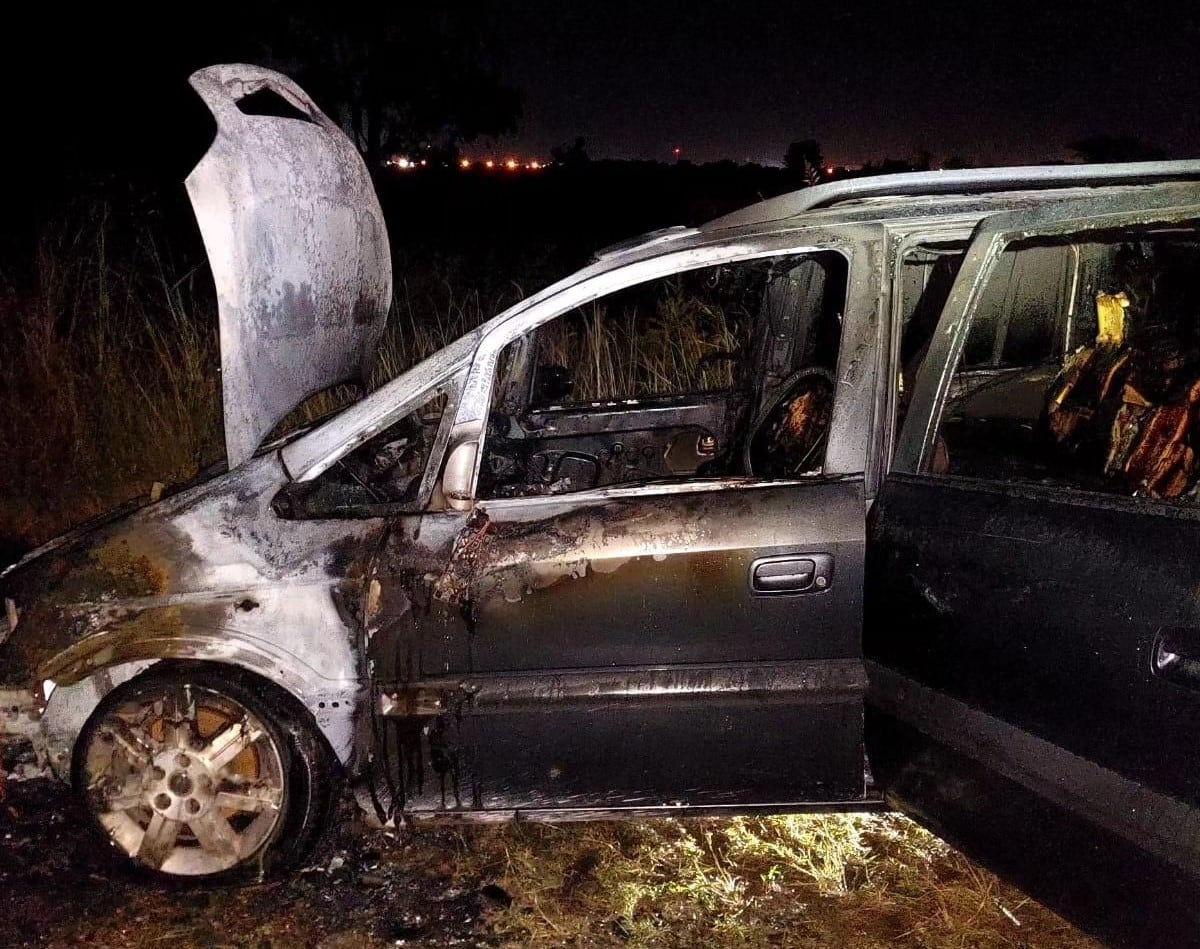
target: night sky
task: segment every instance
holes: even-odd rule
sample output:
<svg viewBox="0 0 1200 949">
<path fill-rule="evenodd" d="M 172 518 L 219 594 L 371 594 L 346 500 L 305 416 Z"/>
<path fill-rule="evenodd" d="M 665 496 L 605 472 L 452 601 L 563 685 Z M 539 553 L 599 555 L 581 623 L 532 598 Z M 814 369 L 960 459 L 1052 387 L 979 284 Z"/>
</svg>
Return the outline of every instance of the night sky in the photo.
<svg viewBox="0 0 1200 949">
<path fill-rule="evenodd" d="M 499 26 L 509 76 L 527 95 L 523 142 L 535 150 L 583 134 L 596 155 L 667 160 L 675 143 L 697 162 L 724 158 L 779 163 L 789 141 L 810 136 L 822 142 L 827 160 L 855 164 L 928 150 L 938 159 L 958 155 L 983 165 L 1069 158 L 1067 143 L 1095 133 L 1135 135 L 1160 146 L 1172 156 L 1200 156 L 1200 16 L 1186 5 L 1125 2 L 843 2 L 626 2 L 575 4 L 561 2 L 520 3 Z"/>
<path fill-rule="evenodd" d="M 928 150 L 936 161 L 957 155 L 979 165 L 1069 158 L 1068 142 L 1096 133 L 1135 135 L 1161 147 L 1172 157 L 1200 156 L 1200 16 L 1181 4 L 1120 2 L 1066 3 L 856 2 L 639 2 L 581 3 L 539 1 L 504 5 L 481 2 L 497 68 L 525 99 L 520 131 L 497 146 L 532 158 L 583 135 L 592 157 L 670 159 L 674 145 L 695 162 L 728 159 L 778 164 L 789 141 L 811 137 L 821 141 L 827 160 L 851 165 Z M 28 23 L 8 23 L 6 53 L 0 60 L 10 131 L 3 158 L 21 163 L 24 173 L 2 181 L 23 190 L 82 165 L 121 172 L 122 162 L 152 167 L 178 182 L 203 146 L 204 116 L 184 80 L 197 65 L 249 56 L 246 36 L 271 18 L 256 3 L 96 6 L 77 13 L 45 3 Z M 403 23 L 405 3 L 371 8 Z"/>
</svg>

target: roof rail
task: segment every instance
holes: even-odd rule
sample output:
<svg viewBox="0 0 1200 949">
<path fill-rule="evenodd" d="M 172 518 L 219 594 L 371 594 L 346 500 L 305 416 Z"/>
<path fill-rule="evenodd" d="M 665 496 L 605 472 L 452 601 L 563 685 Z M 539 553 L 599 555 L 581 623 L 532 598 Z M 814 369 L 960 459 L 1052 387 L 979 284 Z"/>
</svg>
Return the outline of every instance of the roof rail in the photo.
<svg viewBox="0 0 1200 949">
<path fill-rule="evenodd" d="M 709 222 L 700 229 L 708 231 L 787 219 L 802 213 L 830 207 L 853 200 L 872 197 L 960 194 L 983 194 L 1003 191 L 1048 189 L 1067 186 L 1097 186 L 1123 184 L 1146 184 L 1174 180 L 1200 179 L 1200 160 L 1004 167 L 994 168 L 929 171 L 851 178 L 813 186 L 765 200 Z"/>
<path fill-rule="evenodd" d="M 697 229 L 681 225 L 675 225 L 652 231 L 605 247 L 593 254 L 592 261 L 596 262 L 623 255 L 631 251 L 668 242 L 698 233 Z"/>
</svg>

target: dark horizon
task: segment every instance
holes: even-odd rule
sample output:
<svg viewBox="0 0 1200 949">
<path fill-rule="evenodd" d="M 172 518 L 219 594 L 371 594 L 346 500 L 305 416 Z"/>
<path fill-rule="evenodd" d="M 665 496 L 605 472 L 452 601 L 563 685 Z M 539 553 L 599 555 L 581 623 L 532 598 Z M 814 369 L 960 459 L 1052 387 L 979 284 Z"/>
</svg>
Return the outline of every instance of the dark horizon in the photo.
<svg viewBox="0 0 1200 949">
<path fill-rule="evenodd" d="M 737 6 L 668 0 L 650 7 L 624 0 L 585 8 L 536 0 L 512 6 L 464 0 L 489 69 L 522 97 L 522 113 L 515 133 L 466 143 L 463 154 L 546 158 L 554 147 L 582 138 L 592 159 L 781 164 L 789 142 L 812 138 L 820 143 L 825 164 L 852 166 L 928 155 L 934 167 L 954 158 L 976 166 L 1075 160 L 1069 144 L 1094 135 L 1122 136 L 1157 148 L 1167 158 L 1199 156 L 1200 14 L 1114 0 L 1052 8 L 1021 0 L 977 10 L 938 0 L 898 0 L 882 9 L 858 1 L 821 7 L 747 0 Z M 288 43 L 280 0 L 260 0 L 237 7 L 214 1 L 182 29 L 176 17 L 133 9 L 87 9 L 64 18 L 48 7 L 11 32 L 13 51 L 0 66 L 11 130 L 1 159 L 8 212 L 14 233 L 87 190 L 134 196 L 177 187 L 207 146 L 212 120 L 185 81 L 191 70 L 217 62 L 266 60 L 265 48 Z M 419 19 L 397 8 L 370 13 L 399 28 Z"/>
<path fill-rule="evenodd" d="M 855 166 L 888 158 L 907 159 L 925 149 L 938 160 L 958 156 L 976 164 L 1008 164 L 1071 159 L 1070 142 L 1097 134 L 1133 136 L 1159 147 L 1170 157 L 1200 156 L 1200 115 L 1195 102 L 1200 83 L 1200 16 L 1163 5 L 1108 1 L 1054 6 L 1019 0 L 984 7 L 936 2 L 778 4 L 748 0 L 735 6 L 667 1 L 649 7 L 623 0 L 600 7 L 573 7 L 536 0 L 496 22 L 505 76 L 527 94 L 524 130 L 511 141 L 532 153 L 583 135 L 595 157 L 669 160 L 678 145 L 684 158 L 779 164 L 790 141 L 815 137 L 829 162 Z"/>
</svg>

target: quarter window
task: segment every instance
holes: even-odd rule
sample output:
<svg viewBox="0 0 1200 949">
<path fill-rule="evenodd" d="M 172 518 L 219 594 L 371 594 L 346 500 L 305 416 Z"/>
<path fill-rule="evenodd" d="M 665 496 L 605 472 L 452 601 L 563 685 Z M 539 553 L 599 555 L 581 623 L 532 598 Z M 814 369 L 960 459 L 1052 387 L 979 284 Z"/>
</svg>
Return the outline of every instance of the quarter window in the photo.
<svg viewBox="0 0 1200 949">
<path fill-rule="evenodd" d="M 420 491 L 436 438 L 443 424 L 447 395 L 439 392 L 417 409 L 344 456 L 311 482 L 293 482 L 286 491 L 286 511 L 293 516 L 314 517 L 362 516 L 383 509 L 390 511 L 419 510 L 423 502 Z"/>
</svg>

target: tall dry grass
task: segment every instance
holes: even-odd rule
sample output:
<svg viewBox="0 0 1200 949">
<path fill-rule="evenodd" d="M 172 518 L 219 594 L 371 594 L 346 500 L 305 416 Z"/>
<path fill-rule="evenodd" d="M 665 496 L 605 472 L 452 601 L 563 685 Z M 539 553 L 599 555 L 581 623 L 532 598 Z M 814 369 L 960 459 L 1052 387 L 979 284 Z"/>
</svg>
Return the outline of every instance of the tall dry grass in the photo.
<svg viewBox="0 0 1200 949">
<path fill-rule="evenodd" d="M 220 452 L 216 332 L 202 307 L 198 271 L 179 267 L 149 233 L 117 255 L 112 251 L 106 214 L 101 210 L 85 220 L 58 227 L 40 240 L 31 286 L 20 292 L 10 290 L 0 304 L 0 476 L 5 487 L 0 504 L 0 536 L 34 542 L 148 488 L 153 481 L 176 481 L 189 476 Z"/>
<path fill-rule="evenodd" d="M 216 307 L 207 266 L 182 261 L 147 227 L 117 239 L 104 207 L 47 231 L 39 243 L 33 274 L 23 287 L 0 292 L 0 553 L 11 554 L 134 497 L 147 494 L 155 482 L 178 484 L 223 458 Z M 478 290 L 461 290 L 435 268 L 398 282 L 391 320 L 370 372 L 370 386 L 375 387 L 472 328 L 520 294 L 515 285 L 488 299 Z M 356 396 L 349 387 L 337 387 L 312 397 L 278 427 L 278 432 L 326 415 Z"/>
<path fill-rule="evenodd" d="M 660 292 L 653 301 L 612 306 L 606 301 L 595 301 L 543 327 L 539 339 L 539 361 L 571 368 L 573 401 L 593 401 L 727 389 L 733 387 L 735 363 L 724 355 L 743 351 L 747 342 L 742 337 L 749 315 L 736 318 L 721 307 L 691 294 L 680 280 L 662 280 Z"/>
</svg>

